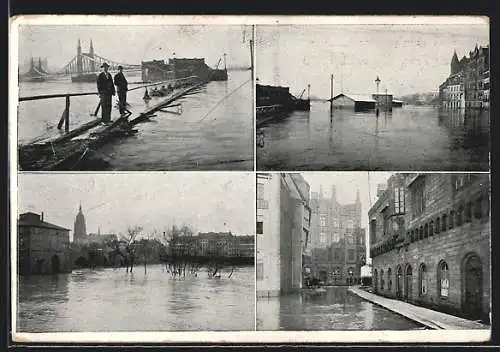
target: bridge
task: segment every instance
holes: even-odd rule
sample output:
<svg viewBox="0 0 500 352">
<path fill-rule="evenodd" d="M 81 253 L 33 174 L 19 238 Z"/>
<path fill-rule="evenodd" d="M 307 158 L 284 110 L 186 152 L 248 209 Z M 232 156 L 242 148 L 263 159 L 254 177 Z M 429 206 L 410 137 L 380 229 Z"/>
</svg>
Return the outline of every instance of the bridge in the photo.
<svg viewBox="0 0 500 352">
<path fill-rule="evenodd" d="M 141 70 L 141 64 L 131 64 L 108 59 L 101 56 L 95 53 L 92 40 L 90 42 L 90 47 L 88 52 L 82 52 L 81 42 L 78 39 L 77 50 L 77 54 L 63 67 L 54 72 L 49 72 L 42 68 L 40 58 L 38 67 L 34 64 L 33 57 L 31 60 L 31 66 L 28 72 L 20 76 L 21 79 L 40 80 L 57 76 L 69 76 L 90 74 L 99 72 L 102 64 L 106 61 L 110 66 L 110 70 L 116 70 L 119 65 L 123 66 L 123 70 L 128 72 Z"/>
</svg>

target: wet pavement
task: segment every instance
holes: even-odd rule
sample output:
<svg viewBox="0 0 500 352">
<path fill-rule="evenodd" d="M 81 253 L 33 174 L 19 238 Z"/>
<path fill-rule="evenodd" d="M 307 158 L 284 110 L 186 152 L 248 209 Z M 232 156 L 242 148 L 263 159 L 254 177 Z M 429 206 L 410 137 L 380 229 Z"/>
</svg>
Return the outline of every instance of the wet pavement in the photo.
<svg viewBox="0 0 500 352">
<path fill-rule="evenodd" d="M 254 267 L 238 267 L 229 279 L 225 273 L 221 279 L 208 279 L 206 272 L 199 272 L 197 277 L 189 276 L 182 280 L 171 278 L 162 265 L 149 265 L 145 274 L 142 266 L 135 268 L 133 274 L 126 273 L 124 269 L 81 270 L 68 274 L 61 274 L 53 276 L 39 276 L 21 277 L 19 281 L 19 298 L 17 328 L 19 332 L 91 332 L 114 331 L 210 331 L 254 330 L 255 322 L 255 300 Z"/>
<path fill-rule="evenodd" d="M 336 110 L 330 115 L 329 103 L 311 102 L 311 112 L 296 111 L 282 119 L 277 119 L 257 129 L 257 133 L 263 133 L 263 147 L 257 147 L 257 170 L 347 170 L 438 171 L 489 171 L 490 130 L 489 111 L 474 111 L 466 113 L 457 111 L 445 111 L 429 106 L 405 106 L 386 113 L 382 111 L 377 119 L 374 111 L 357 113 L 349 109 Z"/>
<path fill-rule="evenodd" d="M 308 292 L 286 295 L 281 297 L 257 299 L 257 330 L 290 330 L 294 331 L 311 330 L 325 331 L 330 330 L 411 330 L 422 329 L 422 326 L 397 314 L 362 299 L 354 294 L 349 292 L 347 287 L 336 286 L 338 287 L 327 287 L 325 292 L 313 294 Z"/>
</svg>

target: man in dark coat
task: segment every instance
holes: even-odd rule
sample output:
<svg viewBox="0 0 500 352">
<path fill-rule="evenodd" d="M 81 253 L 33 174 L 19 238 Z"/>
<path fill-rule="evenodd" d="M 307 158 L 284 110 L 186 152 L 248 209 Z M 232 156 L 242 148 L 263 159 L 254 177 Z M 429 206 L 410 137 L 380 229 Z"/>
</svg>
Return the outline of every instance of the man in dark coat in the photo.
<svg viewBox="0 0 500 352">
<path fill-rule="evenodd" d="M 98 92 L 100 97 L 102 112 L 102 121 L 106 123 L 111 121 L 112 97 L 116 94 L 115 89 L 111 75 L 108 71 L 109 66 L 107 63 L 103 63 L 100 67 L 104 70 L 98 76 L 97 80 L 97 84 Z"/>
<path fill-rule="evenodd" d="M 121 115 L 122 115 L 127 111 L 126 106 L 126 102 L 128 87 L 128 83 L 122 71 L 124 69 L 123 68 L 120 64 L 118 67 L 119 72 L 114 76 L 114 83 L 116 86 L 119 102 L 119 110 Z"/>
</svg>

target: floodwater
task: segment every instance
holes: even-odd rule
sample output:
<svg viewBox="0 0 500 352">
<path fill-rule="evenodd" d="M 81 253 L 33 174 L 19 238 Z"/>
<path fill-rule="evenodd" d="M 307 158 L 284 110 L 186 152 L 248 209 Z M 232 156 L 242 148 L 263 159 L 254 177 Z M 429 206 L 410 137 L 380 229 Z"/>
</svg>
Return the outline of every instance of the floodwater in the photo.
<svg viewBox="0 0 500 352">
<path fill-rule="evenodd" d="M 257 303 L 257 330 L 290 330 L 294 331 L 313 330 L 327 331 L 334 330 L 410 330 L 421 329 L 420 325 L 379 306 L 373 304 L 347 291 L 348 287 L 342 286 L 336 287 L 327 287 L 325 292 L 313 295 L 305 292 L 272 298 L 258 298 Z"/>
<path fill-rule="evenodd" d="M 374 111 L 366 112 L 355 112 L 351 109 L 335 109 L 331 117 L 329 103 L 311 102 L 311 112 L 296 111 L 284 118 L 270 122 L 258 129 L 257 134 L 263 133 L 264 146 L 257 147 L 257 169 L 263 170 L 360 170 L 485 171 L 489 170 L 490 132 L 489 111 L 473 111 L 469 112 L 447 111 L 428 106 L 407 106 L 393 109 L 392 113 L 381 111 L 377 119 Z"/>
<path fill-rule="evenodd" d="M 138 134 L 111 142 L 93 153 L 93 157 L 104 161 L 109 165 L 105 170 L 252 170 L 254 149 L 253 134 L 253 99 L 251 71 L 228 71 L 229 80 L 224 82 L 211 82 L 204 86 L 198 93 L 186 96 L 179 100 L 182 106 L 166 109 L 170 112 L 159 112 L 147 122 L 136 125 Z M 56 128 L 65 106 L 65 98 L 19 102 L 18 118 L 18 140 L 22 143 L 30 142 L 38 137 L 58 133 Z M 97 91 L 94 83 L 72 83 L 66 79 L 55 82 L 31 83 L 20 82 L 19 97 L 46 94 L 89 92 Z M 72 128 L 91 120 L 98 103 L 98 96 L 71 97 L 70 108 L 70 124 Z M 143 100 L 144 88 L 129 91 L 127 100 L 133 113 L 139 113 L 158 103 L 160 98 L 155 97 L 147 103 Z M 140 82 L 140 77 L 131 75 L 126 77 L 131 82 Z M 118 118 L 119 113 L 116 105 L 112 113 L 112 119 Z M 129 84 L 130 90 L 139 84 Z"/>
<path fill-rule="evenodd" d="M 239 267 L 229 279 L 225 272 L 220 279 L 208 279 L 206 272 L 199 272 L 197 277 L 190 276 L 183 279 L 174 279 L 164 271 L 163 265 L 152 265 L 147 267 L 147 275 L 141 266 L 136 267 L 133 273 L 126 273 L 124 268 L 112 269 L 74 271 L 70 274 L 61 274 L 54 276 L 41 276 L 21 277 L 19 281 L 19 298 L 17 328 L 18 332 L 89 332 L 112 331 L 225 331 L 255 330 L 255 291 L 253 267 Z"/>
</svg>

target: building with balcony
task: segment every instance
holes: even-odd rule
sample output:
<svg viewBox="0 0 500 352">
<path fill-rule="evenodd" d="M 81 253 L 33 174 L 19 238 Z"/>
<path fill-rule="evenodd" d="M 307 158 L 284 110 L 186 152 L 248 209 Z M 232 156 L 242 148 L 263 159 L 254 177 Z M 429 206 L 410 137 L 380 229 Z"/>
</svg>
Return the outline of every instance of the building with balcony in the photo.
<svg viewBox="0 0 500 352">
<path fill-rule="evenodd" d="M 325 196 L 321 187 L 319 192 L 313 192 L 311 198 L 311 239 L 310 250 L 311 256 L 312 276 L 327 284 L 339 285 L 359 283 L 361 275 L 361 266 L 365 264 L 366 253 L 365 230 L 361 228 L 361 204 L 358 191 L 355 203 L 343 205 L 337 201 L 335 185 L 331 187 L 330 197 Z"/>
<path fill-rule="evenodd" d="M 489 46 L 479 47 L 476 45 L 475 49 L 469 52 L 469 57 L 464 56 L 459 60 L 455 51 L 451 61 L 451 69 L 450 76 L 439 86 L 439 95 L 442 107 L 448 109 L 489 109 L 490 77 L 489 52 Z"/>
<path fill-rule="evenodd" d="M 304 269 L 303 262 L 304 257 L 307 257 L 311 216 L 310 208 L 309 185 L 301 175 L 296 173 L 257 173 L 257 221 L 256 225 L 257 233 L 257 297 L 269 297 L 294 292 L 302 288 L 303 273 Z"/>
<path fill-rule="evenodd" d="M 44 215 L 42 211 L 41 215 L 30 212 L 20 214 L 18 222 L 18 247 L 19 275 L 46 274 L 53 274 L 71 272 L 72 267 L 71 260 L 71 252 L 69 234 L 69 229 L 44 221 Z"/>
<path fill-rule="evenodd" d="M 369 211 L 370 227 L 369 234 L 373 273 L 372 277 L 373 292 L 451 314 L 489 322 L 491 296 L 490 289 L 490 236 L 491 232 L 490 215 L 490 180 L 488 174 L 456 174 L 437 173 L 433 174 L 395 174 L 388 179 L 387 188 L 380 193 L 377 201 Z"/>
</svg>

